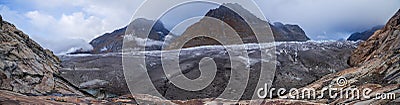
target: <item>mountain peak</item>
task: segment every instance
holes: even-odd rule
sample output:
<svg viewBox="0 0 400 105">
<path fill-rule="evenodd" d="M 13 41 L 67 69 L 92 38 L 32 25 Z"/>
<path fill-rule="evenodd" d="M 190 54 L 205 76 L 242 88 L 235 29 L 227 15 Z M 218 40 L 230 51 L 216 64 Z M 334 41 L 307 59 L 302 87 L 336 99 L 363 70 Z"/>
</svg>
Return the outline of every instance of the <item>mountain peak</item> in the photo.
<svg viewBox="0 0 400 105">
<path fill-rule="evenodd" d="M 385 27 L 384 30 L 387 30 L 393 28 L 400 29 L 400 8 L 395 14 L 388 22 Z"/>
<path fill-rule="evenodd" d="M 376 31 L 368 40 L 360 45 L 358 49 L 354 51 L 349 63 L 354 66 L 362 65 L 364 63 L 371 60 L 372 59 L 379 58 L 382 56 L 389 55 L 393 55 L 399 48 L 400 50 L 400 43 L 397 41 L 400 33 L 400 9 L 387 23 L 383 29 L 381 30 Z"/>
<path fill-rule="evenodd" d="M 156 21 L 143 18 L 139 18 L 134 20 L 129 24 L 129 25 L 123 28 L 119 29 L 116 30 L 110 33 L 106 33 L 96 38 L 90 42 L 94 49 L 93 49 L 92 53 L 101 53 L 114 52 L 118 52 L 122 51 L 123 42 L 123 38 L 127 30 L 131 31 L 135 31 L 131 33 L 138 34 L 134 36 L 141 37 L 146 35 L 148 30 L 142 30 L 151 28 L 150 32 L 147 37 L 148 38 L 152 40 L 161 41 L 163 41 L 165 37 L 169 34 L 169 30 L 165 28 L 163 23 L 159 20 L 156 20 Z M 155 47 L 154 49 L 160 49 L 159 47 Z M 144 37 L 142 38 L 145 39 Z"/>
<path fill-rule="evenodd" d="M 240 4 L 236 3 L 224 3 L 220 6 L 231 6 L 242 7 Z"/>
<path fill-rule="evenodd" d="M 244 7 L 237 3 L 225 3 L 221 5 L 220 8 L 223 7 L 229 7 L 231 9 L 238 11 L 238 10 L 241 11 L 249 11 L 244 8 Z"/>
<path fill-rule="evenodd" d="M 280 22 L 274 22 L 273 24 L 275 25 L 273 26 L 280 27 L 284 26 L 284 24 Z"/>
<path fill-rule="evenodd" d="M 385 25 L 378 25 L 376 26 L 375 26 L 370 29 L 366 30 L 362 32 L 356 32 L 351 34 L 347 40 L 351 41 L 355 41 L 362 40 L 364 41 L 368 39 L 378 30 L 382 29 L 384 26 Z"/>
<path fill-rule="evenodd" d="M 207 12 L 206 17 L 210 17 L 221 20 L 227 24 L 234 29 L 238 35 L 242 38 L 244 43 L 257 43 L 257 38 L 256 40 L 255 34 L 250 26 L 250 24 L 257 26 L 265 26 L 269 24 L 268 22 L 263 20 L 259 18 L 249 11 L 240 5 L 236 3 L 226 3 L 215 9 L 211 9 L 211 10 Z M 274 33 L 273 35 L 276 41 L 304 41 L 309 40 L 304 31 L 297 25 L 285 25 L 281 23 L 283 25 L 280 27 L 278 27 L 271 25 L 272 32 Z M 206 23 L 207 19 L 204 19 L 199 22 L 189 27 L 184 33 L 178 41 L 182 39 L 182 40 L 191 36 L 191 35 L 204 34 L 206 32 L 211 30 L 216 31 L 215 28 L 205 27 L 203 26 L 209 26 L 214 23 Z M 190 47 L 204 45 L 211 45 L 220 44 L 208 38 L 198 38 L 192 40 L 187 43 L 184 47 Z M 216 32 L 210 32 L 207 34 L 212 34 Z"/>
<path fill-rule="evenodd" d="M 3 19 L 2 21 L 2 16 L 0 14 L 0 27 L 2 27 Z"/>
<path fill-rule="evenodd" d="M 239 4 L 237 3 L 224 3 L 217 8 L 215 9 L 211 9 L 210 12 L 209 10 L 205 16 L 217 18 L 219 19 L 224 18 L 228 16 L 235 16 L 233 17 L 229 17 L 231 18 L 235 18 L 243 20 L 245 20 L 244 17 L 248 21 L 252 23 L 259 23 L 264 21 L 257 17 L 252 13 Z"/>
</svg>

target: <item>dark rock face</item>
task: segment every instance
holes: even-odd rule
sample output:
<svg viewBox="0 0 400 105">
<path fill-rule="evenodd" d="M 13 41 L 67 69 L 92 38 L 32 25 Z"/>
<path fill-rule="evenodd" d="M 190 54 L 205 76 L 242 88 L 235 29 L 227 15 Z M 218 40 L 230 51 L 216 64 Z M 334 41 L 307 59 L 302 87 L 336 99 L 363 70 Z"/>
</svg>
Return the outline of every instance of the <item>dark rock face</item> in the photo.
<svg viewBox="0 0 400 105">
<path fill-rule="evenodd" d="M 278 23 L 275 25 L 270 25 L 269 23 L 258 18 L 249 11 L 244 8 L 238 4 L 223 4 L 218 8 L 210 10 L 205 16 L 215 18 L 220 20 L 224 22 L 230 26 L 240 37 L 244 43 L 258 43 L 257 39 L 252 29 L 248 23 L 254 24 L 255 28 L 260 27 L 264 27 L 268 25 L 271 27 L 275 41 L 305 41 L 309 40 L 304 31 L 297 25 L 283 25 L 282 23 Z M 208 22 L 210 21 L 205 18 L 189 27 L 183 34 L 174 41 L 183 42 L 185 39 L 193 37 L 195 35 L 207 34 L 210 35 L 218 33 L 218 34 L 223 33 L 222 31 L 226 30 L 226 26 L 225 29 L 220 29 L 217 23 L 213 22 Z M 212 40 L 211 38 L 203 37 L 197 37 L 189 41 L 183 47 L 189 47 L 205 45 L 219 45 L 218 41 Z M 243 17 L 239 15 L 240 13 Z M 220 35 L 225 35 L 224 33 Z M 246 19 L 248 22 L 247 24 Z M 209 25 L 214 24 L 216 25 Z"/>
<path fill-rule="evenodd" d="M 238 4 L 233 4 L 227 3 L 229 4 L 224 4 L 219 7 L 220 8 L 214 9 L 209 11 L 205 16 L 212 17 L 219 19 L 230 25 L 242 38 L 243 39 L 250 36 L 254 36 L 254 34 L 251 29 L 250 27 L 243 18 L 239 14 L 246 16 L 249 23 L 266 24 L 268 24 L 268 22 L 262 20 L 253 15 L 251 12 L 245 9 L 241 6 Z M 273 32 L 274 33 L 274 37 L 276 41 L 305 41 L 310 40 L 306 35 L 304 31 L 297 25 L 285 25 L 281 23 L 278 23 L 274 25 L 270 25 Z M 256 39 L 252 39 L 247 43 L 255 42 Z M 237 11 L 234 11 L 229 8 L 232 8 Z"/>
<path fill-rule="evenodd" d="M 349 67 L 347 63 L 348 58 L 356 46 L 356 43 L 348 42 L 300 42 L 296 43 L 283 43 L 278 45 L 276 50 L 278 62 L 275 80 L 272 86 L 279 88 L 281 87 L 286 88 L 302 87 L 310 83 L 327 74 L 334 73 Z M 153 81 L 156 87 L 167 97 L 171 99 L 193 99 L 215 97 L 223 90 L 229 78 L 230 68 L 230 64 L 228 55 L 220 53 L 225 50 L 216 48 L 196 48 L 183 51 L 180 60 L 180 65 L 190 65 L 194 66 L 184 69 L 185 75 L 189 78 L 194 78 L 198 76 L 199 72 L 197 65 L 202 57 L 211 57 L 216 61 L 218 69 L 218 73 L 213 83 L 206 89 L 195 94 L 180 89 L 167 82 L 169 81 L 161 78 L 165 77 L 159 58 L 158 54 L 147 56 L 147 66 L 151 71 L 148 75 L 154 75 Z M 111 54 L 98 54 L 83 56 L 61 56 L 63 69 L 62 72 L 62 76 L 77 86 L 88 81 L 99 80 L 104 80 L 112 84 L 107 85 L 104 89 L 107 93 L 119 95 L 130 94 L 127 86 L 126 85 L 122 67 L 122 59 L 120 54 Z M 259 56 L 260 50 L 256 49 L 248 50 L 251 60 L 250 69 L 255 72 L 260 66 Z M 257 73 L 253 73 L 251 77 L 255 80 L 250 81 L 251 83 L 256 81 Z M 246 94 L 244 98 L 249 98 L 250 94 Z"/>
<path fill-rule="evenodd" d="M 55 92 L 67 94 L 74 94 L 83 95 L 67 82 L 62 79 L 58 77 L 60 65 L 60 61 L 51 51 L 44 49 L 38 44 L 21 31 L 17 29 L 14 25 L 4 21 L 0 21 L 0 85 L 0 89 L 12 91 L 25 94 L 40 95 Z"/>
<path fill-rule="evenodd" d="M 126 27 L 124 27 L 124 28 L 116 30 L 111 33 L 107 33 L 96 38 L 89 43 L 93 46 L 93 51 L 94 53 L 107 52 L 117 51 L 121 49 L 122 49 L 122 44 L 123 36 L 125 33 Z"/>
<path fill-rule="evenodd" d="M 351 34 L 349 38 L 346 40 L 352 41 L 356 41 L 360 40 L 365 41 L 371 37 L 369 36 L 371 36 L 378 30 L 383 28 L 384 26 L 382 25 L 378 25 L 380 26 L 376 26 L 370 29 L 360 33 L 361 32 L 358 32 Z"/>
<path fill-rule="evenodd" d="M 255 36 L 250 27 L 241 16 L 236 13 L 230 9 L 226 7 L 228 5 L 236 10 L 241 14 L 246 15 L 250 23 L 261 24 L 258 26 L 265 26 L 269 24 L 269 23 L 258 18 L 242 7 L 237 4 L 225 4 L 217 8 L 210 11 L 204 16 L 213 17 L 222 21 L 226 23 L 234 29 L 239 35 L 243 40 L 244 43 L 253 43 L 258 42 Z M 105 34 L 91 41 L 90 43 L 94 48 L 93 53 L 119 52 L 122 48 L 123 38 L 125 33 L 126 27 L 124 27 L 113 32 Z M 305 41 L 309 40 L 304 31 L 297 25 L 284 25 L 280 23 L 276 25 L 270 25 L 276 41 Z M 189 27 L 184 33 L 184 34 L 174 40 L 178 42 L 184 42 L 183 40 L 187 37 L 191 36 L 186 34 L 204 34 L 200 32 L 207 32 L 222 31 L 220 30 L 212 30 L 216 27 L 203 27 L 198 23 L 202 23 L 202 21 Z M 149 39 L 160 41 L 164 41 L 165 36 L 167 36 L 169 32 L 163 25 L 159 20 L 152 28 L 151 33 L 150 31 Z M 141 29 L 151 27 L 152 21 L 144 19 L 137 19 L 130 24 L 132 25 L 131 30 L 136 34 L 140 36 L 146 33 Z M 203 45 L 219 45 L 220 43 L 210 38 L 204 37 L 197 37 L 187 42 L 184 48 L 191 47 Z M 157 46 L 146 46 L 147 49 L 156 50 L 160 50 L 162 45 Z M 204 24 L 210 24 L 209 22 Z"/>
<path fill-rule="evenodd" d="M 205 16 L 212 17 L 220 20 L 226 23 L 234 29 L 242 39 L 253 36 L 255 35 L 248 23 L 247 23 L 244 18 L 248 18 L 246 20 L 247 20 L 252 23 L 265 24 L 266 22 L 259 19 L 248 11 L 242 7 L 238 4 L 224 4 L 218 8 L 210 10 Z M 252 40 L 246 40 L 243 42 L 247 43 L 256 42 L 254 39 Z M 229 8 L 233 8 L 237 11 L 236 12 L 231 9 Z M 246 17 L 242 17 L 238 14 L 244 15 Z M 201 22 L 200 20 L 199 24 Z"/>
<path fill-rule="evenodd" d="M 120 52 L 122 49 L 123 42 L 123 38 L 125 34 L 126 27 L 116 30 L 111 33 L 107 33 L 96 38 L 89 43 L 94 47 L 93 52 L 93 53 L 97 53 L 116 52 Z M 163 41 L 166 35 L 168 35 L 169 31 L 169 30 L 166 29 L 161 21 L 157 21 L 152 28 L 148 37 L 149 39 L 159 41 Z M 141 29 L 151 27 L 152 24 L 153 26 L 154 21 L 141 18 L 136 20 L 135 20 L 131 23 L 133 27 L 132 29 L 134 29 L 133 31 L 137 34 L 145 34 L 144 30 Z"/>
<path fill-rule="evenodd" d="M 1 24 L 0 22 L 0 27 L 2 27 L 2 20 L 3 22 L 2 17 L 0 14 L 0 20 Z"/>
<path fill-rule="evenodd" d="M 275 40 L 278 41 L 306 41 L 311 39 L 309 38 L 308 38 L 302 28 L 299 26 L 298 25 L 284 24 L 278 22 L 276 23 L 273 24 L 275 25 L 271 25 L 271 28 L 274 34 Z"/>
</svg>

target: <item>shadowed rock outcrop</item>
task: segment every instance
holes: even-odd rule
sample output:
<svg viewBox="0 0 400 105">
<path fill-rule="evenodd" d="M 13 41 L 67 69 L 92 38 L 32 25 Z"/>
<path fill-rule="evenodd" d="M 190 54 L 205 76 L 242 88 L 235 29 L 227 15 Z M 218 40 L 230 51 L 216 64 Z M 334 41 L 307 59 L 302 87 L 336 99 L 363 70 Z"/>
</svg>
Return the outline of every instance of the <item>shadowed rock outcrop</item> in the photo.
<svg viewBox="0 0 400 105">
<path fill-rule="evenodd" d="M 213 22 L 206 18 L 201 19 L 200 21 L 188 27 L 184 33 L 173 41 L 175 42 L 185 42 L 189 38 L 194 38 L 185 43 L 184 48 L 197 46 L 208 45 L 221 45 L 218 41 L 212 39 L 212 38 L 201 36 L 202 37 L 194 37 L 194 36 L 207 34 L 207 35 L 230 38 L 229 35 L 233 35 L 230 33 L 224 33 L 230 27 L 238 34 L 244 43 L 258 43 L 256 35 L 253 31 L 253 29 L 263 29 L 263 27 L 270 26 L 275 41 L 305 41 L 310 40 L 306 35 L 304 31 L 297 25 L 293 25 L 283 24 L 278 22 L 274 25 L 269 24 L 268 22 L 261 19 L 257 17 L 249 11 L 244 8 L 238 4 L 226 3 L 215 9 L 210 10 L 205 16 L 217 19 L 227 24 L 229 26 L 222 25 L 217 22 Z M 176 45 L 169 45 L 169 48 L 176 48 Z M 264 35 L 270 33 L 257 33 Z"/>
</svg>

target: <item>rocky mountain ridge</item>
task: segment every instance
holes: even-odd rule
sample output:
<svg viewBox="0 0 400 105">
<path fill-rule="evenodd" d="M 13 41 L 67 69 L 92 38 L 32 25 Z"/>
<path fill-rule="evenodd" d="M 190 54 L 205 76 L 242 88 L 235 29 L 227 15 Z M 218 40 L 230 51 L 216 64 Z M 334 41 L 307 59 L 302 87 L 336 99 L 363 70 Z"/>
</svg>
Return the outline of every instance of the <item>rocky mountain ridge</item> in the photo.
<svg viewBox="0 0 400 105">
<path fill-rule="evenodd" d="M 62 78 L 59 77 L 60 73 L 58 70 L 60 69 L 60 60 L 50 50 L 44 49 L 37 43 L 31 39 L 30 39 L 28 35 L 17 29 L 14 25 L 2 20 L 0 15 L 0 85 L 0 89 L 5 90 L 12 91 L 25 94 L 34 95 L 44 95 L 54 93 L 69 94 L 84 95 L 81 92 Z"/>
<path fill-rule="evenodd" d="M 278 22 L 274 25 L 260 19 L 255 16 L 241 6 L 237 4 L 224 4 L 218 8 L 210 10 L 205 16 L 209 17 L 213 17 L 221 20 L 225 22 L 232 27 L 243 39 L 245 43 L 252 43 L 257 42 L 251 29 L 245 21 L 238 14 L 234 12 L 230 9 L 223 5 L 230 5 L 230 6 L 238 9 L 240 13 L 248 16 L 251 23 L 257 23 L 266 25 L 270 25 L 274 35 L 275 41 L 305 41 L 310 40 L 300 26 L 296 25 L 284 24 Z M 126 27 L 114 31 L 111 33 L 107 33 L 98 37 L 89 43 L 94 47 L 93 51 L 87 53 L 99 53 L 116 52 L 120 52 L 122 48 L 122 41 L 125 33 Z M 171 34 L 163 25 L 161 21 L 157 21 L 155 25 L 151 29 L 149 39 L 157 41 L 164 41 L 166 35 Z M 154 21 L 150 20 L 142 19 L 138 19 L 131 22 L 132 27 L 131 28 L 135 34 L 144 34 L 142 28 L 149 28 Z M 202 45 L 215 45 L 220 43 L 208 38 L 195 38 L 192 40 L 187 42 L 186 47 L 190 47 Z M 195 32 L 203 32 L 207 29 L 202 29 L 196 26 L 198 24 L 194 24 L 187 29 L 186 29 L 185 33 L 197 34 Z M 145 47 L 151 50 L 160 50 L 163 45 L 153 45 Z M 186 35 L 177 36 L 173 35 L 171 36 L 176 36 L 171 40 L 179 42 L 184 39 Z"/>
<path fill-rule="evenodd" d="M 92 40 L 90 43 L 93 46 L 94 50 L 88 53 L 98 53 L 117 52 L 121 52 L 123 43 L 123 37 L 125 36 L 125 32 L 127 27 L 123 27 L 125 28 L 118 29 L 110 33 L 107 33 L 100 36 Z M 148 37 L 149 39 L 157 41 L 164 41 L 165 36 L 169 35 L 169 30 L 166 29 L 161 21 L 156 21 L 153 27 L 151 29 L 152 24 L 153 26 L 154 21 L 152 20 L 148 20 L 143 18 L 139 18 L 139 19 L 134 20 L 131 24 L 133 31 L 138 34 L 143 34 L 147 32 L 144 32 L 143 28 L 151 28 L 149 36 Z M 155 49 L 161 49 L 160 46 L 154 46 L 160 48 L 152 48 Z"/>
<path fill-rule="evenodd" d="M 268 26 L 271 28 L 273 34 L 271 37 L 273 36 L 275 41 L 305 41 L 310 40 L 306 35 L 304 31 L 297 25 L 293 25 L 283 24 L 278 22 L 273 25 L 265 21 L 260 19 L 250 12 L 238 4 L 234 4 L 228 3 L 229 4 L 224 4 L 219 7 L 215 9 L 212 9 L 206 13 L 205 17 L 198 22 L 188 27 L 184 33 L 172 42 L 186 42 L 184 48 L 197 46 L 208 45 L 221 45 L 221 43 L 213 38 L 201 36 L 202 37 L 195 37 L 198 35 L 209 35 L 213 37 L 218 37 L 229 40 L 235 38 L 231 36 L 237 33 L 237 34 L 241 39 L 244 43 L 258 43 L 256 35 L 253 31 L 253 29 L 261 29 Z M 211 18 L 219 20 L 227 24 L 220 24 L 216 21 L 211 19 Z M 172 44 L 167 48 L 172 48 L 178 46 Z M 271 33 L 257 33 L 264 35 Z M 232 29 L 235 33 L 230 32 Z"/>
<path fill-rule="evenodd" d="M 399 99 L 400 83 L 399 85 L 400 77 L 400 10 L 398 10 L 395 14 L 387 23 L 382 29 L 376 32 L 366 41 L 360 44 L 358 48 L 354 51 L 349 60 L 349 63 L 352 67 L 344 70 L 337 73 L 330 74 L 325 76 L 313 83 L 303 88 L 312 88 L 316 89 L 318 94 L 320 94 L 323 92 L 321 89 L 329 87 L 334 87 L 346 89 L 353 88 L 361 90 L 367 88 L 372 90 L 369 95 L 372 97 L 368 98 L 351 98 L 349 99 L 345 97 L 329 98 L 317 100 L 321 103 L 340 104 L 370 104 L 374 105 L 389 104 L 399 104 Z M 395 94 L 392 98 L 378 99 L 380 95 L 385 94 L 391 94 Z M 348 81 L 341 87 L 336 81 L 340 78 L 344 78 Z M 342 94 L 348 94 L 347 92 Z"/>
<path fill-rule="evenodd" d="M 244 8 L 240 5 L 239 4 L 227 3 L 228 4 L 223 4 L 219 7 L 215 9 L 210 10 L 205 16 L 212 17 L 220 20 L 225 22 L 231 26 L 239 35 L 240 36 L 245 36 L 243 37 L 255 35 L 254 34 L 251 28 L 249 27 L 247 22 L 239 14 L 243 15 L 248 18 L 246 20 L 250 23 L 265 24 L 269 24 L 273 32 L 275 41 L 305 41 L 310 40 L 305 33 L 301 27 L 297 25 L 283 24 L 279 22 L 272 24 L 257 17 L 249 11 Z M 255 28 L 257 27 L 252 27 Z"/>
<path fill-rule="evenodd" d="M 369 39 L 370 37 L 371 36 L 378 30 L 382 29 L 384 26 L 382 25 L 377 25 L 379 26 L 374 26 L 374 27 L 368 30 L 362 32 L 358 32 L 351 34 L 347 40 L 352 41 L 356 41 L 360 40 L 365 41 Z"/>
<path fill-rule="evenodd" d="M 288 24 L 284 24 L 279 22 L 275 22 L 272 26 L 271 24 L 271 28 L 274 34 L 276 42 L 277 41 L 305 41 L 310 40 L 302 28 L 298 25 Z"/>
</svg>

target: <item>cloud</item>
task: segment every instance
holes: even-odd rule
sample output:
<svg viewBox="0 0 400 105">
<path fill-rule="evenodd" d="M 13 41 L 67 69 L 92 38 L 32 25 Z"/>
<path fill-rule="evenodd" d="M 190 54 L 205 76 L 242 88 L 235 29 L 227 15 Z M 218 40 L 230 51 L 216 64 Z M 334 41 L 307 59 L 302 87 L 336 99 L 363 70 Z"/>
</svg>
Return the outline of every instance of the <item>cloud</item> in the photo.
<svg viewBox="0 0 400 105">
<path fill-rule="evenodd" d="M 56 55 L 66 54 L 67 53 L 72 52 L 77 49 L 81 49 L 81 48 L 85 50 L 90 50 L 94 48 L 84 40 L 83 39 L 79 39 L 61 38 L 56 38 L 38 37 L 31 37 L 41 45 L 46 48 L 48 48 L 52 50 Z"/>
<path fill-rule="evenodd" d="M 41 45 L 54 51 L 57 53 L 63 52 L 67 50 L 72 48 L 79 47 L 90 49 L 88 42 L 95 36 L 104 32 L 105 31 L 104 27 L 104 23 L 102 19 L 97 18 L 93 16 L 86 17 L 82 12 L 78 12 L 67 15 L 63 14 L 60 19 L 56 19 L 56 18 L 50 15 L 44 14 L 38 11 L 32 11 L 25 14 L 26 17 L 28 17 L 27 21 L 31 24 L 35 31 L 36 32 L 32 32 L 32 37 L 38 41 Z"/>
<path fill-rule="evenodd" d="M 122 0 L 115 2 L 111 2 L 107 0 L 99 0 L 95 1 L 85 0 L 33 0 L 31 4 L 35 4 L 34 8 L 40 10 L 40 14 L 43 15 L 53 16 L 53 18 L 58 18 L 56 23 L 60 25 L 52 27 L 63 28 L 60 32 L 67 33 L 72 38 L 81 38 L 88 41 L 99 35 L 106 32 L 106 31 L 110 32 L 118 28 L 123 27 L 128 24 L 134 11 L 139 5 L 142 1 Z M 47 2 L 53 5 L 48 5 L 42 2 Z M 59 10 L 54 13 L 53 14 L 53 10 Z M 60 11 L 59 8 L 63 8 L 65 9 Z M 68 11 L 70 10 L 77 10 L 75 11 Z M 38 18 L 37 21 L 41 21 Z"/>
<path fill-rule="evenodd" d="M 95 37 L 122 27 L 128 24 L 134 11 L 142 1 L 123 0 L 116 2 L 111 2 L 107 0 L 99 0 L 95 1 L 83 0 L 37 0 L 27 1 L 23 0 L 7 1 L 8 0 L 0 2 L 0 14 L 4 15 L 4 19 L 13 22 L 21 29 L 32 37 L 36 41 L 44 47 L 49 49 L 57 53 L 61 53 L 74 48 L 85 48 L 90 49 L 89 41 L 95 38 Z M 24 5 L 22 9 L 14 5 Z"/>
<path fill-rule="evenodd" d="M 10 10 L 10 8 L 4 5 L 1 5 L 0 3 L 0 14 L 2 15 L 3 19 L 9 22 L 20 24 L 24 24 L 25 22 L 24 20 L 27 18 L 25 17 L 22 15 L 21 16 L 19 12 Z M 23 29 L 27 29 L 27 27 L 21 26 L 17 26 L 18 28 Z"/>
<path fill-rule="evenodd" d="M 31 24 L 36 25 L 36 27 L 42 28 L 46 28 L 44 27 L 52 28 L 52 27 L 48 27 L 57 21 L 54 17 L 48 15 L 44 15 L 40 13 L 37 11 L 32 11 L 25 14 L 25 16 L 29 18 L 31 21 L 30 20 Z"/>
<path fill-rule="evenodd" d="M 346 38 L 352 32 L 365 30 L 372 27 L 376 25 L 381 25 L 385 24 L 388 19 L 399 9 L 400 5 L 400 0 L 255 0 L 260 6 L 267 18 L 268 18 L 272 21 L 282 21 L 282 22 L 298 24 L 302 26 L 310 37 L 315 40 L 326 39 L 335 39 Z M 321 38 L 321 35 L 326 36 Z M 347 32 L 348 34 L 342 34 Z"/>
</svg>

